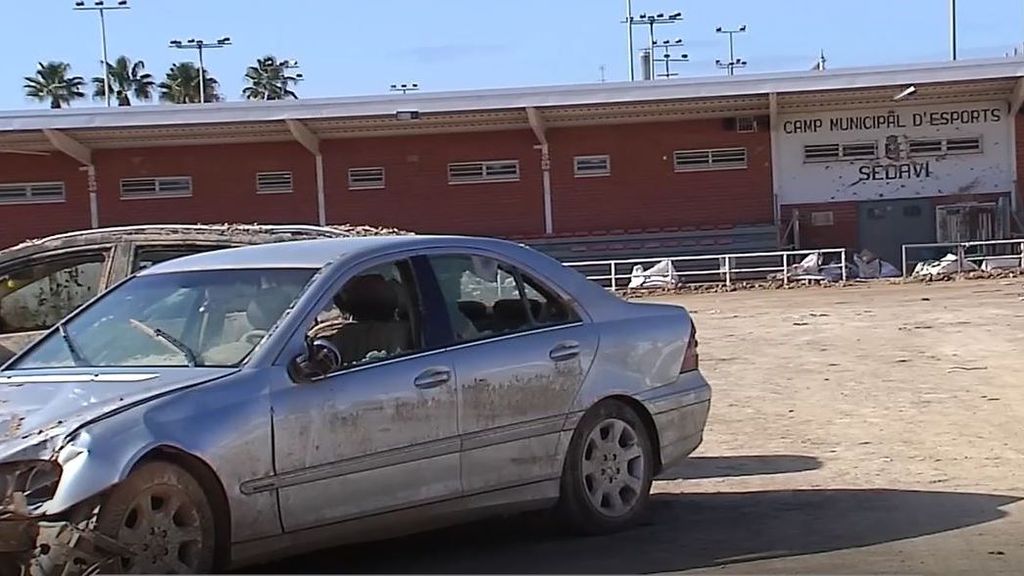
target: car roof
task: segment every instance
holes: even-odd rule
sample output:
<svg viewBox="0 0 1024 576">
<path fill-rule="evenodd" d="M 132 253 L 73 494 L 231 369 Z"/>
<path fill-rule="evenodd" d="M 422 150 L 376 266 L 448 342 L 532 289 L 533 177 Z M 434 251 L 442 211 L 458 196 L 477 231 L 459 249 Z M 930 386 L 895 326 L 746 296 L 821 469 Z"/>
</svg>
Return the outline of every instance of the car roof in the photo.
<svg viewBox="0 0 1024 576">
<path fill-rule="evenodd" d="M 521 248 L 520 244 L 493 238 L 441 235 L 396 235 L 388 236 L 334 238 L 292 241 L 280 243 L 264 244 L 224 249 L 181 257 L 157 265 L 142 271 L 140 275 L 224 269 L 267 268 L 320 268 L 341 258 L 358 259 L 392 251 L 450 247 L 487 249 L 505 251 L 512 247 Z"/>
</svg>

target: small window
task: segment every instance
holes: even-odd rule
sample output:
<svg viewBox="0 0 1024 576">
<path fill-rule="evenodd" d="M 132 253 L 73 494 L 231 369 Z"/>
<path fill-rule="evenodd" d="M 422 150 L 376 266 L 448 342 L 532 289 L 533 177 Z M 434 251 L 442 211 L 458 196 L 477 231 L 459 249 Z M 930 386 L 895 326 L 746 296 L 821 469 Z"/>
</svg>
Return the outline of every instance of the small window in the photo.
<svg viewBox="0 0 1024 576">
<path fill-rule="evenodd" d="M 736 120 L 736 131 L 739 133 L 751 133 L 756 132 L 758 128 L 756 118 L 749 116 L 744 117 L 738 117 Z"/>
<path fill-rule="evenodd" d="M 431 263 L 440 285 L 457 342 L 466 342 L 570 323 L 579 322 L 579 317 L 569 304 L 535 280 L 524 275 L 520 271 L 490 258 L 466 255 L 430 256 Z"/>
<path fill-rule="evenodd" d="M 63 182 L 37 182 L 35 183 L 13 184 L 0 184 L 0 204 L 50 203 L 61 202 L 65 201 L 65 187 Z"/>
<path fill-rule="evenodd" d="M 747 152 L 745 148 L 729 148 L 727 149 L 692 150 L 677 151 L 674 154 L 674 163 L 676 172 L 735 169 L 747 168 Z"/>
<path fill-rule="evenodd" d="M 812 212 L 810 216 L 811 225 L 818 227 L 834 226 L 834 213 L 831 211 L 824 211 L 822 212 Z"/>
<path fill-rule="evenodd" d="M 872 207 L 867 210 L 868 219 L 875 220 L 880 220 L 885 218 L 885 210 L 880 208 Z"/>
<path fill-rule="evenodd" d="M 840 144 L 818 144 L 810 145 L 804 145 L 804 158 L 805 162 L 818 162 L 835 161 L 841 158 Z"/>
<path fill-rule="evenodd" d="M 519 163 L 517 159 L 507 161 L 497 161 L 456 163 L 448 164 L 449 184 L 484 182 L 512 182 L 520 180 Z"/>
<path fill-rule="evenodd" d="M 946 140 L 946 152 L 949 154 L 955 154 L 978 153 L 982 152 L 981 137 L 967 137 L 965 138 L 952 138 Z"/>
<path fill-rule="evenodd" d="M 578 156 L 574 158 L 574 173 L 577 178 L 588 177 L 597 177 L 610 175 L 610 157 L 607 155 L 595 155 L 591 156 Z"/>
<path fill-rule="evenodd" d="M 185 197 L 192 195 L 192 177 L 180 177 L 134 178 L 121 180 L 121 198 L 125 199 L 146 198 Z"/>
<path fill-rule="evenodd" d="M 385 188 L 385 169 L 382 167 L 364 167 L 362 168 L 350 168 L 348 172 L 348 186 L 350 190 L 382 189 Z"/>
<path fill-rule="evenodd" d="M 878 143 L 874 141 L 831 144 L 809 144 L 804 146 L 804 163 L 831 162 L 843 160 L 866 159 L 875 159 L 878 155 Z"/>
<path fill-rule="evenodd" d="M 292 172 L 288 171 L 280 171 L 278 172 L 261 172 L 257 174 L 257 193 L 262 194 L 268 194 L 289 193 L 293 191 L 293 185 Z"/>
<path fill-rule="evenodd" d="M 841 145 L 842 150 L 841 154 L 843 159 L 875 159 L 878 155 L 878 143 L 875 141 L 869 142 L 845 143 Z"/>
<path fill-rule="evenodd" d="M 0 334 L 6 334 L 47 330 L 98 294 L 101 286 L 106 254 L 101 252 L 77 255 L 45 261 L 37 261 L 0 275 Z"/>
<path fill-rule="evenodd" d="M 917 140 L 912 140 L 908 142 L 908 151 L 910 156 L 941 155 L 943 152 L 943 140 L 939 139 L 919 139 Z"/>
</svg>

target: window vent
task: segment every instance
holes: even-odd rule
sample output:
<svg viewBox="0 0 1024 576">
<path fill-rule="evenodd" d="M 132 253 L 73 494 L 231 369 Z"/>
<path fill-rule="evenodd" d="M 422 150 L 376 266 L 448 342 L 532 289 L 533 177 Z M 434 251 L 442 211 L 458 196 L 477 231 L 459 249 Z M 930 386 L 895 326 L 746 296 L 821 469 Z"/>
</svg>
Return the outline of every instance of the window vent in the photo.
<svg viewBox="0 0 1024 576">
<path fill-rule="evenodd" d="M 348 186 L 350 190 L 380 189 L 385 188 L 385 169 L 382 167 L 361 167 L 359 168 L 350 168 L 348 172 Z"/>
<path fill-rule="evenodd" d="M 65 196 L 65 187 L 63 182 L 37 182 L 35 183 L 9 184 L 0 184 L 0 204 L 48 203 L 64 202 Z"/>
<path fill-rule="evenodd" d="M 449 184 L 463 183 L 486 182 L 507 182 L 518 181 L 520 177 L 519 170 L 519 163 L 516 159 L 508 161 L 498 161 L 454 163 L 448 165 Z"/>
<path fill-rule="evenodd" d="M 293 191 L 293 186 L 292 173 L 289 171 L 281 171 L 277 172 L 261 172 L 257 174 L 257 193 L 264 194 L 288 193 Z"/>
<path fill-rule="evenodd" d="M 736 132 L 741 133 L 753 133 L 758 131 L 758 123 L 755 117 L 738 117 L 736 120 Z"/>
<path fill-rule="evenodd" d="M 730 148 L 728 149 L 691 150 L 678 151 L 674 153 L 675 172 L 735 169 L 747 168 L 747 152 L 745 148 Z"/>
<path fill-rule="evenodd" d="M 591 156 L 578 156 L 574 158 L 574 173 L 577 178 L 606 176 L 610 175 L 610 157 L 607 155 L 593 155 Z"/>
<path fill-rule="evenodd" d="M 121 180 L 121 198 L 127 199 L 140 198 L 179 197 L 192 196 L 192 177 L 158 177 L 156 178 L 134 178 Z"/>
</svg>

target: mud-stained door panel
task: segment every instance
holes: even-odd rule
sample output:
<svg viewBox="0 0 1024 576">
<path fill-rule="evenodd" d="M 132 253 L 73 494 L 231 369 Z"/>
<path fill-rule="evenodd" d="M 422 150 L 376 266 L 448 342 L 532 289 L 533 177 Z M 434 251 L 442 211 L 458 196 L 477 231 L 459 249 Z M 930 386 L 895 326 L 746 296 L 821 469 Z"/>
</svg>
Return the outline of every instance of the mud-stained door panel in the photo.
<svg viewBox="0 0 1024 576">
<path fill-rule="evenodd" d="M 454 255 L 430 257 L 448 308 L 456 335 L 451 357 L 460 387 L 460 432 L 463 440 L 462 481 L 466 495 L 558 477 L 562 466 L 558 458 L 561 426 L 594 356 L 597 343 L 596 333 L 556 292 L 512 266 L 481 256 Z"/>
</svg>

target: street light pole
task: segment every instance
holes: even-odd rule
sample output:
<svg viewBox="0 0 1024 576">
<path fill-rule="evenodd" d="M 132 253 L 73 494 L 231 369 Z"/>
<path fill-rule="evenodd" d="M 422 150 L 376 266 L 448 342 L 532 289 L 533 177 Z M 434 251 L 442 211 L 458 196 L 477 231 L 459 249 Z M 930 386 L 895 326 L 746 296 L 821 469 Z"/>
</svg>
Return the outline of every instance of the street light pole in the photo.
<svg viewBox="0 0 1024 576">
<path fill-rule="evenodd" d="M 957 15 L 956 0 L 950 0 L 950 28 L 951 50 L 952 60 L 957 60 Z"/>
<path fill-rule="evenodd" d="M 629 77 L 630 81 L 635 81 L 634 61 L 633 28 L 632 24 L 633 20 L 631 6 L 631 0 L 626 0 L 626 12 L 627 34 L 627 46 L 629 61 Z"/>
<path fill-rule="evenodd" d="M 105 13 L 108 10 L 122 10 L 131 9 L 128 5 L 128 0 L 118 0 L 117 4 L 113 6 L 106 6 L 104 0 L 96 0 L 92 6 L 86 5 L 85 0 L 79 0 L 75 2 L 74 10 L 79 11 L 94 11 L 99 13 L 101 28 L 101 33 L 102 61 L 104 85 L 104 94 L 107 108 L 111 106 L 110 91 L 110 84 L 109 65 L 106 36 Z"/>
<path fill-rule="evenodd" d="M 169 47 L 177 49 L 192 49 L 197 50 L 199 63 L 199 82 L 200 104 L 206 103 L 205 94 L 205 73 L 204 50 L 209 49 L 223 48 L 231 44 L 231 39 L 228 37 L 224 37 L 211 44 L 199 39 L 189 39 L 185 42 L 178 40 L 173 40 L 169 43 Z"/>
<path fill-rule="evenodd" d="M 742 68 L 746 66 L 747 62 L 736 58 L 734 46 L 734 35 L 746 32 L 746 25 L 742 25 L 734 30 L 728 30 L 721 27 L 716 28 L 716 33 L 725 34 L 729 35 L 729 49 L 730 55 L 729 60 L 726 64 L 720 61 L 716 61 L 717 66 L 728 70 L 728 76 L 734 75 L 734 69 L 738 67 Z"/>
<path fill-rule="evenodd" d="M 655 27 L 660 24 L 673 24 L 679 22 L 682 18 L 682 12 L 677 12 L 667 15 L 663 13 L 653 14 L 641 13 L 637 18 L 633 18 L 631 14 L 622 23 L 626 23 L 630 31 L 628 37 L 628 41 L 630 49 L 631 80 L 634 79 L 632 68 L 633 56 L 632 52 L 633 48 L 632 43 L 632 27 L 636 25 L 649 26 L 649 33 L 648 54 L 650 54 L 650 60 L 647 68 L 646 73 L 652 80 L 655 79 L 655 65 L 654 56 L 656 40 L 655 37 Z M 631 6 L 627 3 L 627 9 Z"/>
</svg>

